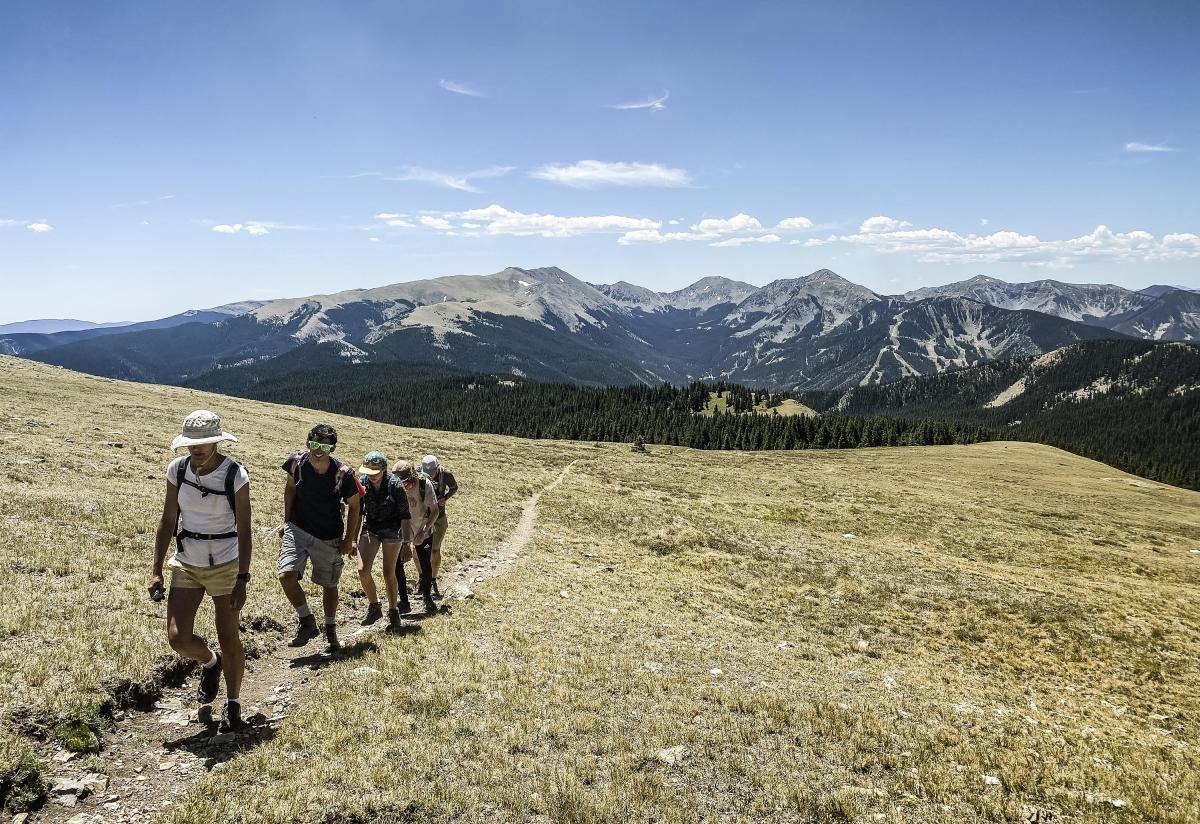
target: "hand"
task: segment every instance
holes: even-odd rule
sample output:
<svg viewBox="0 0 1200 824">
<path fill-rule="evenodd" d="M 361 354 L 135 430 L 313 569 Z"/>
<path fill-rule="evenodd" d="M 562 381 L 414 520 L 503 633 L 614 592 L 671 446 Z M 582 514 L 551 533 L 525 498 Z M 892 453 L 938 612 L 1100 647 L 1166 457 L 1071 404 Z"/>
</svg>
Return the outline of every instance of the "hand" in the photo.
<svg viewBox="0 0 1200 824">
<path fill-rule="evenodd" d="M 354 541 L 350 538 L 343 538 L 340 544 L 339 549 L 340 554 L 348 556 L 353 554 L 355 547 Z"/>
<path fill-rule="evenodd" d="M 245 603 L 247 595 L 247 586 L 245 581 L 241 580 L 237 580 L 231 596 L 231 605 L 235 611 L 240 611 L 243 607 Z"/>
<path fill-rule="evenodd" d="M 163 576 L 161 572 L 153 572 L 147 583 L 147 590 L 151 599 L 155 601 L 161 601 L 164 596 Z"/>
<path fill-rule="evenodd" d="M 412 560 L 413 552 L 413 545 L 411 541 L 406 541 L 401 544 L 400 557 L 402 562 L 408 562 Z"/>
<path fill-rule="evenodd" d="M 277 537 L 282 538 L 286 527 L 286 523 L 279 526 L 276 531 Z"/>
</svg>

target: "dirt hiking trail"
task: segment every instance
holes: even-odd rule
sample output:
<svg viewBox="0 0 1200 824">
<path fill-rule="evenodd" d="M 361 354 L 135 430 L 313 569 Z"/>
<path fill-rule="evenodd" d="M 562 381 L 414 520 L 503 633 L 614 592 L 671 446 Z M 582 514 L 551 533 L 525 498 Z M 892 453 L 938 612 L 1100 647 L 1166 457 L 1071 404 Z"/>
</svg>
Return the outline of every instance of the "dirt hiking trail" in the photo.
<svg viewBox="0 0 1200 824">
<path fill-rule="evenodd" d="M 248 660 L 242 694 L 243 718 L 251 724 L 239 732 L 220 734 L 215 726 L 203 722 L 195 700 L 196 666 L 173 655 L 164 655 L 159 682 L 132 702 L 136 705 L 115 712 L 115 728 L 103 735 L 103 772 L 88 770 L 88 762 L 98 757 L 72 753 L 50 741 L 37 743 L 38 756 L 47 764 L 48 803 L 39 810 L 13 820 L 33 824 L 131 824 L 148 821 L 189 791 L 194 783 L 211 770 L 221 770 L 229 759 L 274 737 L 277 727 L 319 678 L 323 667 L 351 661 L 379 648 L 374 636 L 385 633 L 385 619 L 369 627 L 358 626 L 362 610 L 345 610 L 345 601 L 339 612 L 339 632 L 344 648 L 333 656 L 323 652 L 323 636 L 298 649 L 287 646 L 293 629 L 266 617 L 243 613 L 241 626 Z M 541 496 L 556 489 L 576 464 L 573 460 L 547 486 L 528 497 L 513 532 L 491 552 L 459 563 L 449 575 L 442 573 L 444 600 L 440 611 L 444 620 L 450 610 L 444 601 L 474 598 L 471 587 L 506 572 L 532 539 Z M 414 634 L 424 614 L 405 618 L 402 635 Z M 223 687 L 211 709 L 218 719 L 225 695 Z"/>
</svg>

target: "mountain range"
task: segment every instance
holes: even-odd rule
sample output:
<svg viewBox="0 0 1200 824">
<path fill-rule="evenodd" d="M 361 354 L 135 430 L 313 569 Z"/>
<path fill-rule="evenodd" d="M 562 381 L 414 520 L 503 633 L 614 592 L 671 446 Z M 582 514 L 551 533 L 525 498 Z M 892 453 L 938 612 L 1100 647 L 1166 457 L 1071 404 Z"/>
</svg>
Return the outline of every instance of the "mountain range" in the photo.
<svg viewBox="0 0 1200 824">
<path fill-rule="evenodd" d="M 555 267 L 524 269 L 512 267 L 488 276 L 454 276 L 194 312 L 144 324 L 43 335 L 0 334 L 0 351 L 107 376 L 233 391 L 287 371 L 358 362 L 402 361 L 581 383 L 684 382 L 695 379 L 724 379 L 781 389 L 833 389 L 886 383 L 907 376 L 933 374 L 999 359 L 1038 355 L 1077 341 L 1099 339 L 1200 340 L 1200 293 L 1172 289 L 1155 296 L 1111 286 L 1040 281 L 1017 285 L 983 277 L 895 296 L 881 295 L 824 269 L 803 277 L 777 280 L 761 287 L 719 277 L 707 277 L 678 292 L 656 292 L 631 283 L 589 284 Z"/>
</svg>

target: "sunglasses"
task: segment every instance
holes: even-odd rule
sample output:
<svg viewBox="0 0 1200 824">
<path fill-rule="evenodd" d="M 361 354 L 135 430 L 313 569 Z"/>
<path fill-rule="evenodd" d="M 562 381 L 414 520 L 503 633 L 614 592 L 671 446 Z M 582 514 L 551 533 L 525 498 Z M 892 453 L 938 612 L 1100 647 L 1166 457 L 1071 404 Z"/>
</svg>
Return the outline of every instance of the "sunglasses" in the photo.
<svg viewBox="0 0 1200 824">
<path fill-rule="evenodd" d="M 318 442 L 318 441 L 311 440 L 307 442 L 310 450 L 317 451 L 331 452 L 334 448 L 336 444 Z"/>
<path fill-rule="evenodd" d="M 415 476 L 410 475 L 408 476 L 397 476 L 402 483 L 407 486 L 413 483 L 417 480 Z"/>
</svg>

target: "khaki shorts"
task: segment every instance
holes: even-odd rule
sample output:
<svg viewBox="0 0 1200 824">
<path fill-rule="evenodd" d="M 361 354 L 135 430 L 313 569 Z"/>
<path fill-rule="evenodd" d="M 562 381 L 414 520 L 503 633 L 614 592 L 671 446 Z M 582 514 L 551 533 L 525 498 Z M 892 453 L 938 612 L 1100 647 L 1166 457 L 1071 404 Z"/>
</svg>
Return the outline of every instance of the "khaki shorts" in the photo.
<svg viewBox="0 0 1200 824">
<path fill-rule="evenodd" d="M 171 572 L 169 586 L 173 588 L 188 589 L 203 589 L 210 597 L 229 596 L 234 589 L 239 565 L 237 560 L 210 567 L 194 566 L 182 563 L 172 556 L 167 565 Z"/>
<path fill-rule="evenodd" d="M 448 528 L 448 518 L 443 512 L 435 522 L 431 534 L 436 543 L 440 544 L 441 540 L 444 536 Z"/>
<path fill-rule="evenodd" d="M 288 572 L 295 573 L 298 581 L 302 579 L 307 564 L 311 561 L 312 567 L 311 577 L 314 583 L 327 588 L 337 588 L 344 564 L 344 558 L 339 554 L 340 539 L 322 540 L 288 522 L 285 527 L 281 542 L 277 571 L 280 576 Z"/>
</svg>

